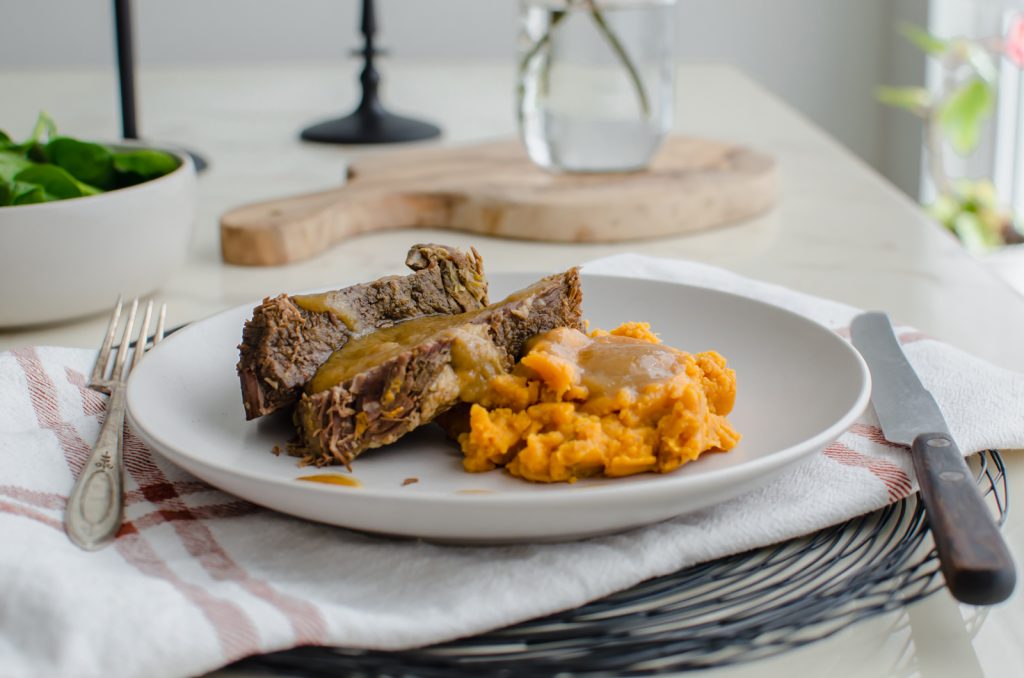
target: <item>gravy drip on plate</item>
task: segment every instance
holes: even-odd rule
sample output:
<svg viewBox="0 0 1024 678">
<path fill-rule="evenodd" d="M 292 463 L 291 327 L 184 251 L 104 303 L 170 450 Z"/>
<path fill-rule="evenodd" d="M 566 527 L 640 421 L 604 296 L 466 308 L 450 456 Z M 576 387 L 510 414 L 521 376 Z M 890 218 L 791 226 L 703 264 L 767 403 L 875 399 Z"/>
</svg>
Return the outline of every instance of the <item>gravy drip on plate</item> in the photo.
<svg viewBox="0 0 1024 678">
<path fill-rule="evenodd" d="M 297 480 L 327 484 L 338 485 L 350 487 L 362 487 L 362 483 L 354 477 L 340 474 L 313 474 L 315 475 L 300 476 L 295 479 Z"/>
</svg>

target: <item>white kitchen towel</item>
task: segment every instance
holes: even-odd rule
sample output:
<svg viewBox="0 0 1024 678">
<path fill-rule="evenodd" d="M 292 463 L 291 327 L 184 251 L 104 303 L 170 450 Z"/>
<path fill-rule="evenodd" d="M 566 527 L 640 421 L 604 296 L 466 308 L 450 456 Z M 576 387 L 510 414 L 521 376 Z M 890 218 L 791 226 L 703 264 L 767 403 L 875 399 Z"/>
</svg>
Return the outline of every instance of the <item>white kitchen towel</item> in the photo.
<svg viewBox="0 0 1024 678">
<path fill-rule="evenodd" d="M 0 354 L 0 674 L 7 676 L 186 676 L 208 671 L 247 655 L 309 644 L 388 649 L 407 648 L 465 636 L 572 607 L 695 563 L 802 535 L 883 506 L 914 491 L 913 475 L 907 451 L 884 442 L 870 411 L 834 444 L 759 490 L 706 510 L 635 531 L 573 543 L 482 547 L 458 547 L 385 539 L 307 522 L 265 510 L 211 488 L 148 451 L 129 431 L 126 438 L 127 492 L 126 523 L 113 546 L 91 554 L 73 547 L 62 532 L 61 517 L 67 494 L 97 434 L 106 399 L 83 385 L 95 353 L 80 349 L 26 348 Z M 1007 372 L 905 327 L 896 328 L 909 358 L 947 416 L 953 433 L 964 451 L 1024 447 L 1024 375 Z M 854 308 L 692 263 L 623 255 L 587 264 L 587 272 L 669 280 L 708 286 L 771 302 L 810 317 L 845 336 Z"/>
</svg>

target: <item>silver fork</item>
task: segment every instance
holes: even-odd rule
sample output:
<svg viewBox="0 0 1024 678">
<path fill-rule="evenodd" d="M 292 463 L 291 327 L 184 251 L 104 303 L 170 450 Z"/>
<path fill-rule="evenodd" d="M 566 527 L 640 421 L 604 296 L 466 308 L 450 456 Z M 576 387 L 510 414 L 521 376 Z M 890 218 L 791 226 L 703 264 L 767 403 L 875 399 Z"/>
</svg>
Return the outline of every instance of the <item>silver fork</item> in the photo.
<svg viewBox="0 0 1024 678">
<path fill-rule="evenodd" d="M 126 364 L 139 303 L 137 298 L 132 302 L 112 369 L 108 370 L 114 339 L 119 323 L 123 301 L 119 298 L 109 322 L 106 334 L 90 377 L 89 387 L 110 395 L 106 416 L 96 443 L 71 492 L 66 506 L 64 521 L 65 531 L 73 543 L 86 550 L 97 550 L 111 542 L 121 525 L 123 514 L 123 429 L 125 410 L 125 390 L 128 374 L 140 361 L 147 348 L 149 327 L 153 309 L 153 301 L 147 302 L 132 361 Z M 162 304 L 159 310 L 156 328 L 151 343 L 155 346 L 163 338 L 167 304 Z"/>
</svg>

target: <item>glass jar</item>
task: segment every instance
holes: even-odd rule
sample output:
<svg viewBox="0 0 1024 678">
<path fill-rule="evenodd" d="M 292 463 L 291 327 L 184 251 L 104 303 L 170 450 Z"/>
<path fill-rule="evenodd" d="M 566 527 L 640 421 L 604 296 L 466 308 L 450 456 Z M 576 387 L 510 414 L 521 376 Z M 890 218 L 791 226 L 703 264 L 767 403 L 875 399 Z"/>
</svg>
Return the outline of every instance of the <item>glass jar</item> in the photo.
<svg viewBox="0 0 1024 678">
<path fill-rule="evenodd" d="M 520 135 L 532 161 L 553 172 L 614 172 L 645 169 L 670 128 L 673 109 L 675 0 L 523 0 L 517 100 Z"/>
</svg>

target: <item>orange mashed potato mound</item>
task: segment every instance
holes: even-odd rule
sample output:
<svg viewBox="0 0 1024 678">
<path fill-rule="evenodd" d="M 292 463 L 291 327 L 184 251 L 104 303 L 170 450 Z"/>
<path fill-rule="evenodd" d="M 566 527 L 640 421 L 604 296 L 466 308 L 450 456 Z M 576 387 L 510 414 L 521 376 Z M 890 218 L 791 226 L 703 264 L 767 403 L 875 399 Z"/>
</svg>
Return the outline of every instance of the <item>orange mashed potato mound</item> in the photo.
<svg viewBox="0 0 1024 678">
<path fill-rule="evenodd" d="M 671 471 L 711 450 L 730 451 L 741 438 L 726 419 L 735 399 L 735 373 L 726 367 L 725 359 L 716 352 L 691 354 L 662 345 L 647 323 L 627 323 L 610 332 L 596 331 L 587 334 L 570 328 L 558 328 L 534 338 L 513 372 L 492 378 L 483 397 L 469 409 L 469 430 L 458 436 L 467 472 L 484 472 L 503 465 L 512 475 L 534 482 L 574 482 L 579 478 L 600 475 L 618 477 L 651 471 L 661 473 Z"/>
</svg>

